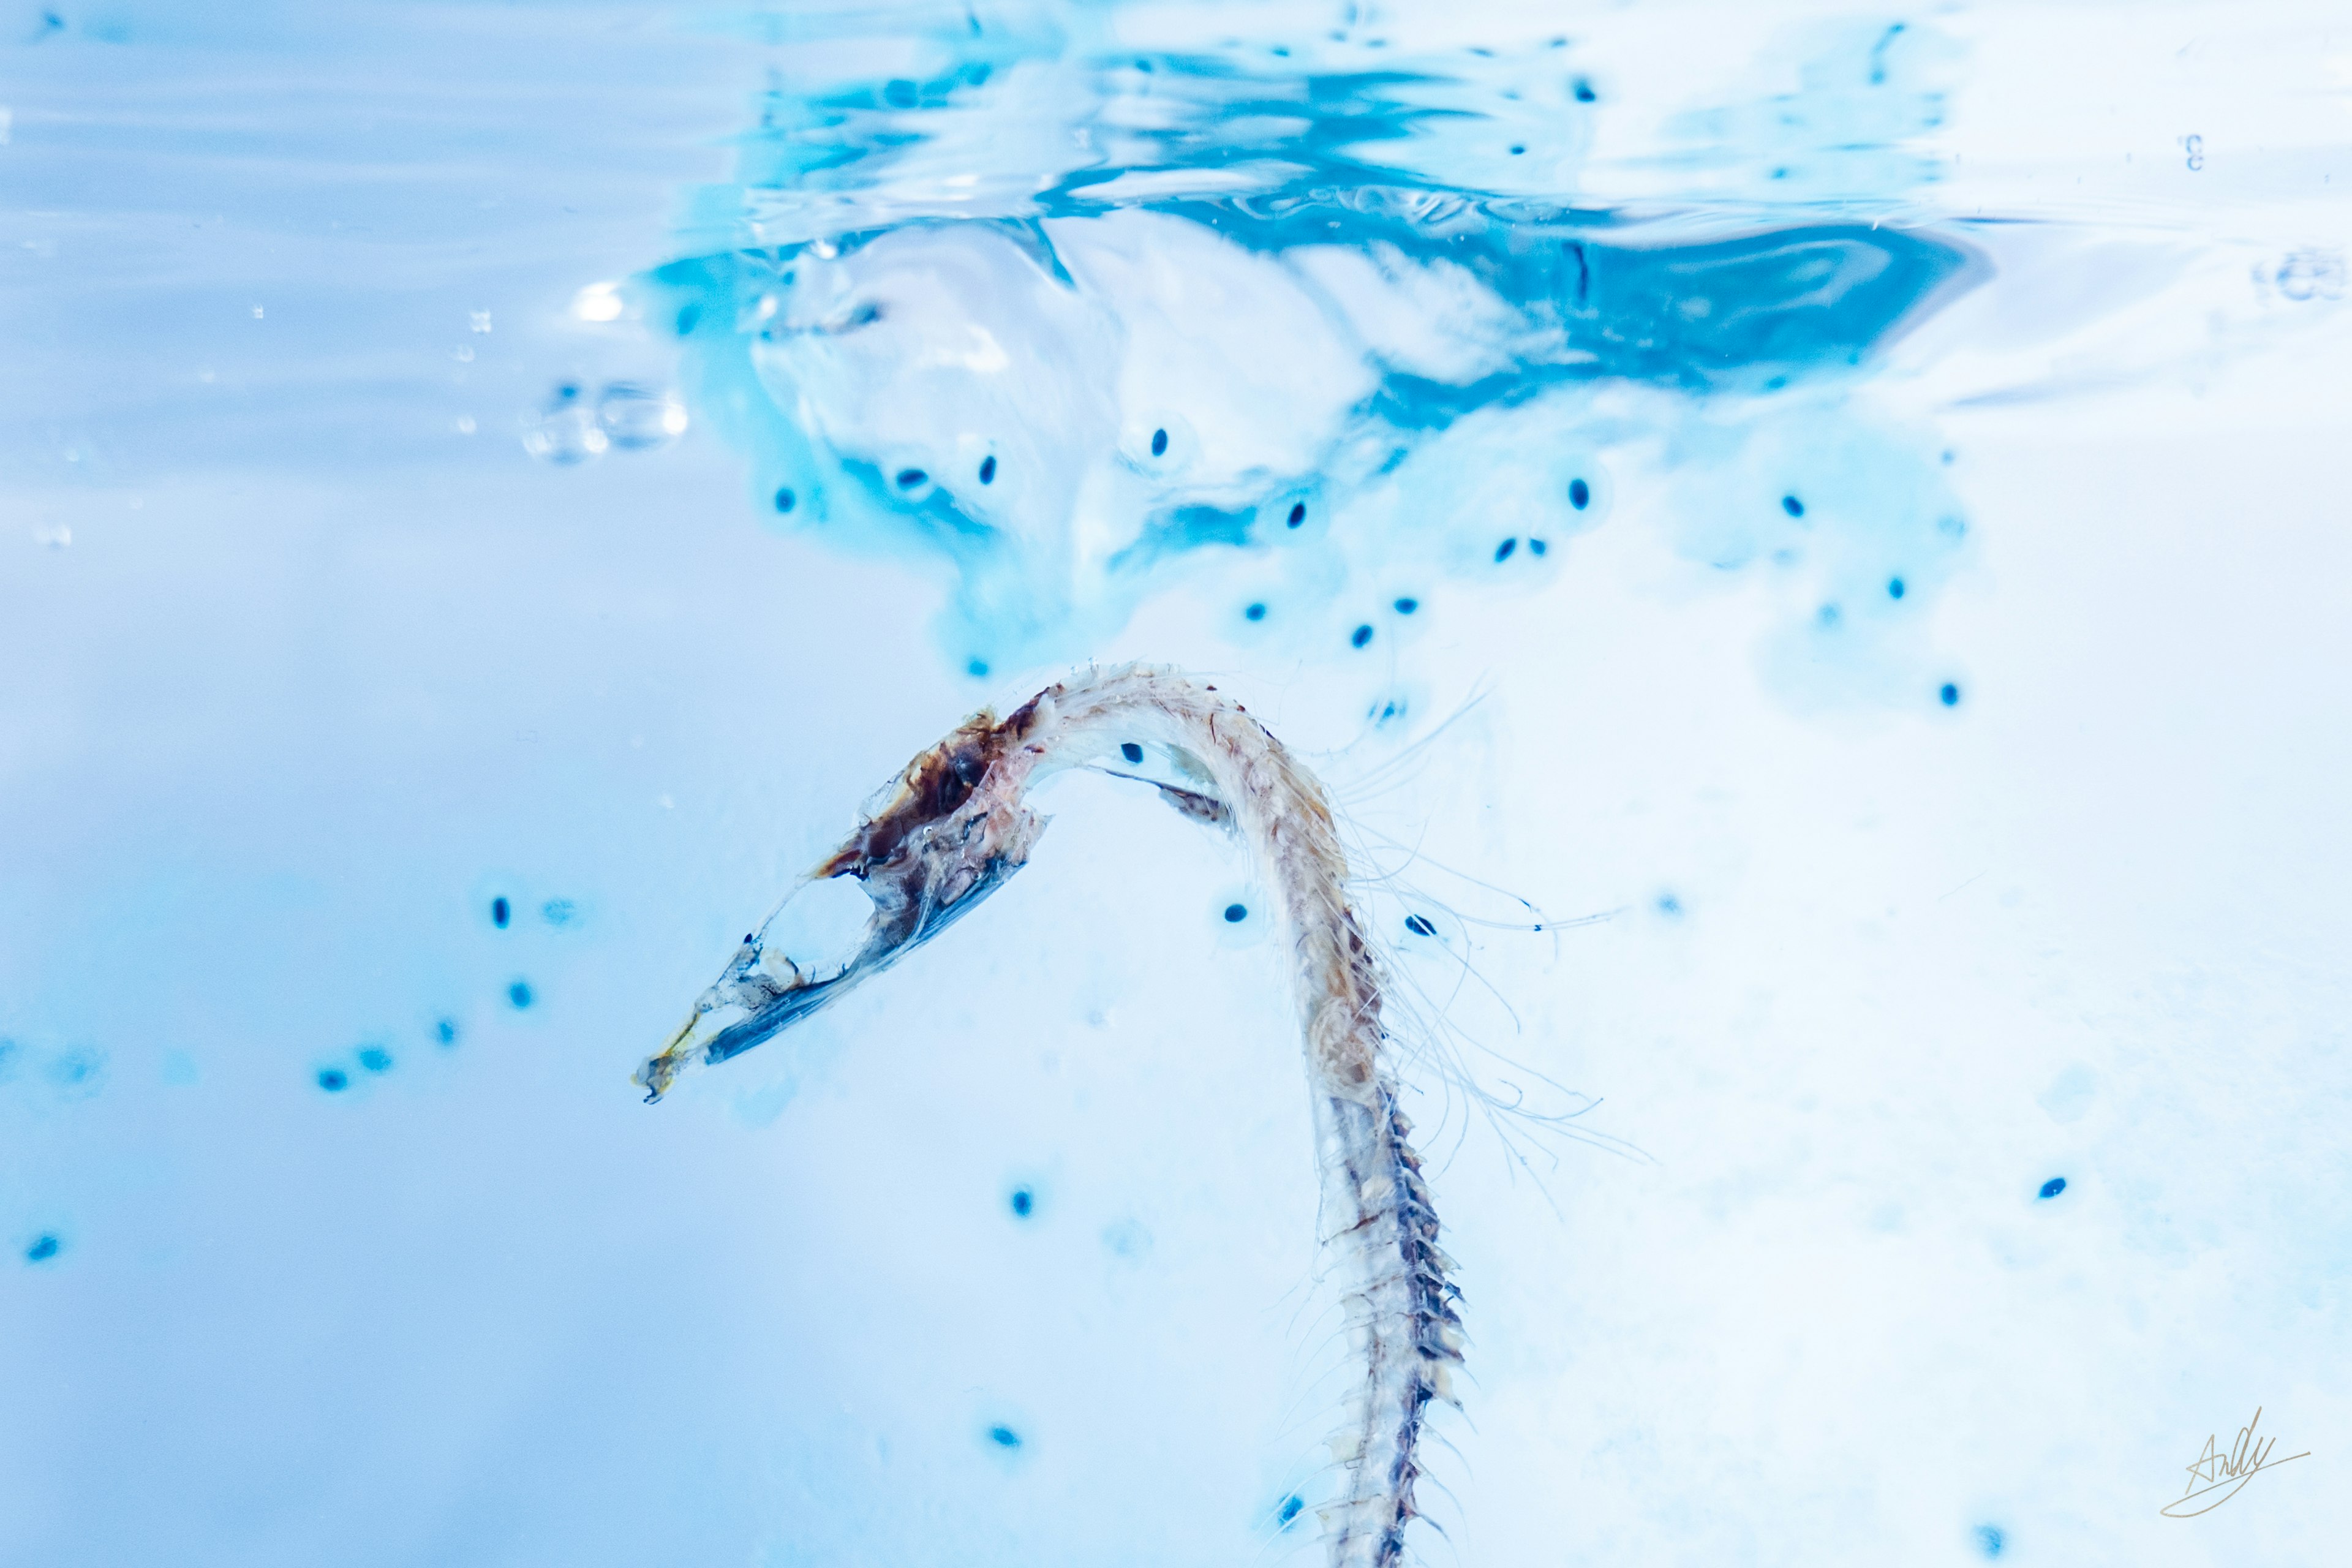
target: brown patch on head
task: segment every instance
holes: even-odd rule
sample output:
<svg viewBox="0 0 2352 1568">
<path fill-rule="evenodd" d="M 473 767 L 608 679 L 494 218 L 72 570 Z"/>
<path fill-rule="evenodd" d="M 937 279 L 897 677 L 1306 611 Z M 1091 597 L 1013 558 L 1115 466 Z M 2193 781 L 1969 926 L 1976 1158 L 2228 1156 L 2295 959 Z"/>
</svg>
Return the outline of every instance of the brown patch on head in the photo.
<svg viewBox="0 0 2352 1568">
<path fill-rule="evenodd" d="M 841 848 L 815 869 L 818 877 L 863 876 L 867 867 L 892 859 L 919 831 L 950 816 L 969 799 L 1003 749 L 1003 731 L 990 710 L 982 710 L 907 765 L 893 798 L 867 819 Z"/>
</svg>

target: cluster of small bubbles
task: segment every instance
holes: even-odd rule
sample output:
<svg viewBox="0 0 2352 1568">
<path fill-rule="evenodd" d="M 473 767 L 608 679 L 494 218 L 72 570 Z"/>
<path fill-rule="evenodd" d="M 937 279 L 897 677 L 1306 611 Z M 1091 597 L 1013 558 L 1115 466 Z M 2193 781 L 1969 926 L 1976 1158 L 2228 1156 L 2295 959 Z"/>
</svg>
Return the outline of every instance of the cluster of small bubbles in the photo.
<svg viewBox="0 0 2352 1568">
<path fill-rule="evenodd" d="M 355 1058 L 362 1068 L 371 1073 L 381 1074 L 389 1070 L 393 1064 L 393 1058 L 389 1051 L 382 1047 L 370 1046 L 362 1047 L 355 1053 Z"/>
<path fill-rule="evenodd" d="M 46 1262 L 57 1257 L 61 1249 L 61 1242 L 56 1235 L 45 1233 L 37 1237 L 26 1249 L 25 1258 L 28 1263 L 37 1264 Z"/>
<path fill-rule="evenodd" d="M 608 449 L 651 450 L 669 446 L 688 428 L 688 417 L 684 405 L 666 391 L 626 381 L 609 383 L 591 403 L 581 383 L 567 381 L 559 383 L 533 414 L 526 417 L 521 439 L 530 456 L 559 465 L 575 465 L 600 457 Z"/>
<path fill-rule="evenodd" d="M 542 904 L 541 912 L 544 922 L 558 928 L 569 926 L 579 918 L 579 908 L 572 900 L 564 899 L 550 899 Z"/>
<path fill-rule="evenodd" d="M 2339 253 L 2322 250 L 2304 250 L 2289 254 L 2277 266 L 2273 280 L 2280 293 L 2292 301 L 2302 302 L 2316 299 L 2336 300 L 2342 298 L 2347 275 L 2345 260 Z"/>
<path fill-rule="evenodd" d="M 1986 1524 L 1976 1528 L 1974 1534 L 1978 1546 L 1987 1559 L 1996 1559 L 2002 1554 L 2006 1544 L 2005 1532 L 1997 1526 Z"/>
</svg>

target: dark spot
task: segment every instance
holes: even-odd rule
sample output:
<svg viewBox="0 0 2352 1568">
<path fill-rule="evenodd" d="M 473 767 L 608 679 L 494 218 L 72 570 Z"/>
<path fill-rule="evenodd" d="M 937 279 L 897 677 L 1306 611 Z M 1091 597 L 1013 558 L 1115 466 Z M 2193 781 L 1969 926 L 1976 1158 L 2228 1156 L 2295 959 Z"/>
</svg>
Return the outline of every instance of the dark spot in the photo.
<svg viewBox="0 0 2352 1568">
<path fill-rule="evenodd" d="M 1121 754 L 1129 764 L 1139 764 L 1143 760 L 1143 751 L 1139 744 L 1131 742 L 1121 743 Z"/>
<path fill-rule="evenodd" d="M 1841 618 L 1840 607 L 1833 604 L 1822 605 L 1817 612 L 1817 621 L 1825 629 L 1833 629 L 1839 625 Z"/>
<path fill-rule="evenodd" d="M 1784 495 L 1781 499 L 1780 504 L 1785 513 L 1792 518 L 1802 518 L 1805 514 L 1805 507 L 1801 500 L 1793 495 Z"/>
<path fill-rule="evenodd" d="M 1263 620 L 1266 614 L 1266 606 L 1262 603 L 1253 603 L 1246 606 L 1244 613 L 1246 619 L 1255 622 Z"/>
<path fill-rule="evenodd" d="M 1151 455 L 1156 458 L 1164 456 L 1168 447 L 1168 437 L 1165 428 L 1155 429 L 1150 444 Z"/>
<path fill-rule="evenodd" d="M 1978 1545 L 1986 1558 L 1998 1558 L 2005 1549 L 2006 1542 L 2005 1533 L 1998 1527 L 1988 1524 L 1977 1527 L 1974 1533 Z"/>
<path fill-rule="evenodd" d="M 1577 101 L 1587 103 L 1596 101 L 1597 95 L 1588 80 L 1579 78 L 1574 84 L 1574 96 Z"/>
<path fill-rule="evenodd" d="M 988 1431 L 988 1438 L 999 1447 L 1008 1450 L 1020 1448 L 1023 1439 L 1015 1430 L 1004 1425 L 991 1426 Z"/>
<path fill-rule="evenodd" d="M 1286 526 L 1295 529 L 1302 525 L 1306 515 L 1306 506 L 1302 501 L 1294 503 L 1287 515 Z"/>
<path fill-rule="evenodd" d="M 1530 552 L 1537 556 L 1541 556 L 1547 553 L 1548 548 L 1547 542 L 1539 538 L 1530 537 L 1528 542 Z"/>
<path fill-rule="evenodd" d="M 1590 505 L 1591 494 L 1589 484 L 1582 478 L 1570 480 L 1568 493 L 1571 506 L 1577 510 L 1584 510 Z"/>
<path fill-rule="evenodd" d="M 1367 624 L 1359 626 L 1350 636 L 1350 642 L 1353 647 L 1360 648 L 1366 647 L 1372 638 L 1374 629 Z"/>
<path fill-rule="evenodd" d="M 348 1086 L 349 1079 L 343 1071 L 336 1068 L 323 1068 L 317 1073 L 316 1079 L 320 1088 L 330 1093 L 340 1092 Z"/>
<path fill-rule="evenodd" d="M 454 1045 L 458 1037 L 459 1029 L 455 1020 L 446 1017 L 437 1020 L 435 1029 L 436 1039 L 443 1046 Z"/>
<path fill-rule="evenodd" d="M 529 1008 L 534 1001 L 533 990 L 526 982 L 519 980 L 509 984 L 507 990 L 507 996 L 512 1005 L 520 1010 Z"/>
<path fill-rule="evenodd" d="M 2038 1196 L 2042 1199 L 2052 1199 L 2063 1193 L 2067 1185 L 2065 1178 L 2062 1176 L 2053 1176 L 2040 1186 Z"/>
<path fill-rule="evenodd" d="M 992 484 L 997 469 L 997 459 L 992 454 L 983 458 L 979 468 L 978 474 L 979 481 L 983 485 Z"/>
<path fill-rule="evenodd" d="M 1435 932 L 1433 925 L 1428 919 L 1416 913 L 1408 916 L 1404 923 L 1408 931 L 1421 936 L 1433 936 Z"/>
<path fill-rule="evenodd" d="M 1010 1205 L 1014 1215 L 1025 1218 L 1031 1215 L 1034 1206 L 1034 1194 L 1029 1187 L 1022 1186 L 1014 1189 L 1010 1195 Z"/>
<path fill-rule="evenodd" d="M 1229 923 L 1239 923 L 1247 918 L 1248 911 L 1246 906 L 1241 903 L 1229 903 L 1223 911 L 1223 919 Z"/>
<path fill-rule="evenodd" d="M 689 302 L 681 308 L 677 313 L 675 329 L 677 335 L 683 337 L 690 334 L 698 323 L 702 313 L 700 304 Z"/>
<path fill-rule="evenodd" d="M 913 489 L 928 481 L 927 470 L 918 468 L 908 468 L 898 471 L 894 479 L 900 489 Z"/>
<path fill-rule="evenodd" d="M 1523 155 L 1526 150 L 1523 144 L 1515 144 L 1509 147 L 1509 153 L 1513 155 Z"/>
<path fill-rule="evenodd" d="M 1938 689 L 1938 698 L 1942 704 L 1948 707 L 1956 706 L 1960 699 L 1960 690 L 1956 683 L 1947 682 Z"/>
<path fill-rule="evenodd" d="M 1415 613 L 1419 606 L 1417 599 L 1409 596 L 1396 598 L 1393 606 L 1396 612 L 1401 615 L 1411 615 Z"/>
<path fill-rule="evenodd" d="M 1496 547 L 1493 558 L 1497 563 L 1506 561 L 1516 552 L 1517 542 L 1516 538 L 1507 538 Z"/>
<path fill-rule="evenodd" d="M 1906 590 L 1905 581 L 1898 576 L 1888 580 L 1887 592 L 1890 598 L 1899 600 L 1905 596 Z"/>
<path fill-rule="evenodd" d="M 976 678 L 985 678 L 990 672 L 990 667 L 986 661 L 976 657 L 968 661 L 967 670 L 970 675 Z"/>
<path fill-rule="evenodd" d="M 795 508 L 797 499 L 793 490 L 788 487 L 777 489 L 773 498 L 774 510 L 781 514 L 790 513 Z"/>
<path fill-rule="evenodd" d="M 509 900 L 502 895 L 493 900 L 490 911 L 494 925 L 500 929 L 508 928 L 511 916 L 511 909 Z"/>
<path fill-rule="evenodd" d="M 390 1069 L 394 1059 L 388 1050 L 379 1047 L 367 1047 L 360 1049 L 356 1054 L 356 1059 L 365 1070 L 374 1073 L 382 1073 Z"/>
<path fill-rule="evenodd" d="M 1656 907 L 1661 913 L 1669 917 L 1678 917 L 1683 911 L 1683 907 L 1676 896 L 1668 893 L 1660 895 L 1656 900 Z"/>
<path fill-rule="evenodd" d="M 883 96 L 887 103 L 896 108 L 914 108 L 919 100 L 919 91 L 916 82 L 903 79 L 893 79 L 885 85 Z"/>
<path fill-rule="evenodd" d="M 40 1263 L 56 1257 L 60 1249 L 60 1241 L 53 1235 L 45 1234 L 34 1240 L 26 1249 L 25 1255 L 28 1262 Z"/>
<path fill-rule="evenodd" d="M 1276 1517 L 1279 1524 L 1286 1527 L 1294 1521 L 1304 1510 L 1305 1504 L 1300 1497 L 1293 1495 L 1286 1498 L 1278 1509 Z"/>
</svg>

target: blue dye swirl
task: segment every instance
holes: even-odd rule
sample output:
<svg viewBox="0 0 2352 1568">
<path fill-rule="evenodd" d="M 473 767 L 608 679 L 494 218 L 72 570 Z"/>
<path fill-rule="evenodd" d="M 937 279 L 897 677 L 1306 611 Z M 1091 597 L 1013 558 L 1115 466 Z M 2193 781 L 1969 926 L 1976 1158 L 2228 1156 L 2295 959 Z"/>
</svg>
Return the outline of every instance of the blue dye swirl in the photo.
<svg viewBox="0 0 2352 1568">
<path fill-rule="evenodd" d="M 1781 399 L 1862 374 L 1874 349 L 1981 275 L 1973 253 L 1950 237 L 1765 207 L 1640 218 L 1496 177 L 1480 139 L 1518 175 L 1534 136 L 1507 123 L 1543 110 L 1465 69 L 1331 70 L 1266 55 L 1086 55 L 1068 17 L 1025 32 L 971 24 L 931 39 L 940 63 L 929 74 L 767 93 L 735 184 L 699 193 L 686 232 L 701 247 L 635 280 L 636 297 L 682 341 L 689 395 L 755 461 L 754 487 L 770 519 L 882 552 L 944 556 L 960 577 L 946 651 L 974 672 L 1066 657 L 1121 621 L 1174 559 L 1207 550 L 1327 549 L 1338 518 L 1372 490 L 1403 486 L 1439 504 L 1424 529 L 1479 531 L 1480 504 L 1438 470 L 1445 435 L 1478 416 L 1538 422 L 1572 443 L 1585 416 L 1572 395 L 1609 384 L 1650 388 L 1692 402 Z M 1543 549 L 1600 521 L 1608 487 L 1598 460 L 1528 477 L 1553 521 Z M 1557 126 L 1550 165 L 1562 182 L 1601 102 L 1586 77 L 1545 67 Z M 1926 99 L 1891 85 L 1885 37 L 1841 56 L 1881 118 Z M 1446 555 L 1503 565 L 1520 552 L 1488 535 Z"/>
</svg>

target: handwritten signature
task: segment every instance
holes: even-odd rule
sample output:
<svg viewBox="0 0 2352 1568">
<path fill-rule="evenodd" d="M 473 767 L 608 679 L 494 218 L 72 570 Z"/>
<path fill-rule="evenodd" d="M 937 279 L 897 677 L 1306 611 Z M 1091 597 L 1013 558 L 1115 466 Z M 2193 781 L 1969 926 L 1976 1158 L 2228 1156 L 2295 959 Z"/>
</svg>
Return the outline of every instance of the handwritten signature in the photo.
<svg viewBox="0 0 2352 1568">
<path fill-rule="evenodd" d="M 2187 1468 L 2189 1478 L 2184 1496 L 2160 1510 L 2162 1516 L 2191 1519 L 2228 1501 L 2259 1472 L 2310 1455 L 2308 1451 L 2275 1460 L 2270 1457 L 2277 1439 L 2256 1439 L 2255 1433 L 2262 1412 L 2259 1406 L 2252 1419 L 2238 1431 L 2235 1445 L 2226 1455 L 2218 1452 L 2216 1436 L 2210 1436 L 2197 1462 Z"/>
</svg>

